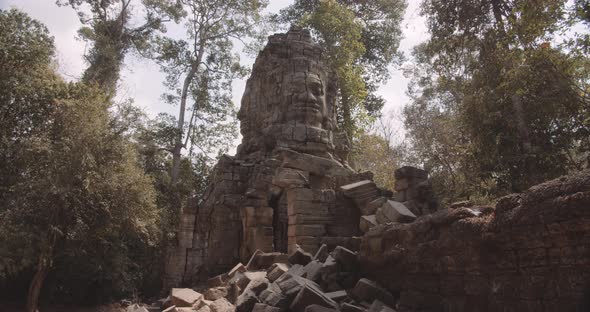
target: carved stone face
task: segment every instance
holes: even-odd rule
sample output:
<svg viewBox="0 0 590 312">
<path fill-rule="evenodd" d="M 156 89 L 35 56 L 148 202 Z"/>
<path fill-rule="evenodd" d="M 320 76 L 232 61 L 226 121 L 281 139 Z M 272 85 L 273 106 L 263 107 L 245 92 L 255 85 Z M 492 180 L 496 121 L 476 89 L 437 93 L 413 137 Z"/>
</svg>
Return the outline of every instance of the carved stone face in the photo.
<svg viewBox="0 0 590 312">
<path fill-rule="evenodd" d="M 315 127 L 322 128 L 322 124 L 327 113 L 325 94 L 325 85 L 321 78 L 317 74 L 309 72 L 288 73 L 284 79 L 283 98 L 286 103 L 285 112 L 285 121 L 301 123 Z"/>
</svg>

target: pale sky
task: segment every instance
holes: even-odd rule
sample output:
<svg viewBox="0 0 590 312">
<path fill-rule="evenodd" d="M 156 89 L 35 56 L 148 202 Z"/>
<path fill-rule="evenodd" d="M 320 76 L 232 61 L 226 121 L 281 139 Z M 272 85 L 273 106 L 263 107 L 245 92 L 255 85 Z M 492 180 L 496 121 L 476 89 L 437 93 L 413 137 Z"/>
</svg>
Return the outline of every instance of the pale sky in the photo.
<svg viewBox="0 0 590 312">
<path fill-rule="evenodd" d="M 73 9 L 69 7 L 59 7 L 55 4 L 55 0 L 0 0 L 0 9 L 15 7 L 26 12 L 31 16 L 45 24 L 54 38 L 57 51 L 57 58 L 59 71 L 67 80 L 78 80 L 86 66 L 83 56 L 87 47 L 85 42 L 77 39 L 77 31 L 81 25 Z M 160 73 L 156 63 L 129 54 L 126 58 L 118 93 L 119 98 L 133 98 L 136 105 L 141 107 L 153 117 L 162 111 L 178 116 L 177 107 L 173 107 L 161 101 L 160 96 L 165 90 L 162 84 L 164 75 Z M 419 15 L 419 0 L 408 0 L 408 6 L 402 26 L 404 37 L 399 48 L 408 56 L 415 45 L 425 40 L 428 36 L 424 18 Z M 384 112 L 397 111 L 409 101 L 405 94 L 409 80 L 402 75 L 400 70 L 396 68 L 390 68 L 392 79 L 379 89 L 378 93 L 384 97 L 386 101 Z M 238 108 L 245 85 L 245 80 L 236 80 L 233 85 L 233 95 L 234 103 Z M 267 11 L 276 12 L 293 2 L 292 0 L 271 0 Z M 241 52 L 241 62 L 250 66 L 254 60 Z M 242 49 L 238 46 L 237 51 Z"/>
</svg>

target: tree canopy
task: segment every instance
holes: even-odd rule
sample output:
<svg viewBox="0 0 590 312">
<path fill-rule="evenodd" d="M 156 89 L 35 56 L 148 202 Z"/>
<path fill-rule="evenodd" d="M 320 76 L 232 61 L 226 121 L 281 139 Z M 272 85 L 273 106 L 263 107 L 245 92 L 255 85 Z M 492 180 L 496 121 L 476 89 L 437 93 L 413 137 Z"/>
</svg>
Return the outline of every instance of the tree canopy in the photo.
<svg viewBox="0 0 590 312">
<path fill-rule="evenodd" d="M 28 311 L 35 311 L 42 284 L 51 272 L 60 272 L 59 290 L 83 296 L 102 287 L 105 296 L 134 291 L 144 273 L 136 267 L 141 258 L 160 238 L 157 224 L 159 220 L 151 181 L 138 164 L 136 154 L 127 138 L 112 129 L 112 116 L 108 109 L 110 103 L 104 91 L 81 83 L 65 83 L 52 68 L 53 42 L 45 27 L 22 12 L 10 10 L 0 12 L 1 72 L 0 81 L 3 91 L 0 97 L 1 119 L 0 138 L 2 163 L 11 166 L 0 166 L 0 277 L 25 275 L 34 270 L 29 290 Z"/>
<path fill-rule="evenodd" d="M 398 50 L 402 36 L 400 24 L 406 7 L 405 0 L 356 1 L 340 0 L 296 0 L 292 5 L 281 11 L 276 18 L 279 22 L 288 23 L 310 28 L 316 35 L 326 50 L 330 65 L 337 74 L 340 92 L 339 111 L 339 126 L 352 138 L 369 125 L 372 117 L 379 116 L 385 101 L 375 93 L 379 84 L 385 82 L 389 77 L 389 66 L 399 64 L 403 57 Z"/>
<path fill-rule="evenodd" d="M 588 100 L 584 91 L 587 77 L 587 58 L 565 53 L 555 40 L 563 29 L 567 11 L 566 1 L 544 1 L 532 3 L 528 1 L 463 1 L 453 2 L 428 0 L 422 2 L 422 12 L 428 19 L 428 26 L 432 36 L 428 41 L 415 49 L 416 66 L 410 91 L 412 102 L 406 109 L 406 126 L 417 152 L 434 173 L 452 178 L 454 189 L 448 197 L 463 197 L 469 194 L 495 194 L 522 190 L 532 185 L 565 173 L 572 168 L 580 168 L 579 154 L 584 152 L 587 139 Z"/>
</svg>

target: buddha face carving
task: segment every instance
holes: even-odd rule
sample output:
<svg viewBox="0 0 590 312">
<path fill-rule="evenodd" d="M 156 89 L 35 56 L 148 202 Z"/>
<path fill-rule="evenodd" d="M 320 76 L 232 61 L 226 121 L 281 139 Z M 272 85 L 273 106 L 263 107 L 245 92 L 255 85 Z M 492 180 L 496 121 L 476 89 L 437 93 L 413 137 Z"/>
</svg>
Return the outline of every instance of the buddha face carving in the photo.
<svg viewBox="0 0 590 312">
<path fill-rule="evenodd" d="M 326 95 L 325 85 L 320 76 L 311 72 L 296 72 L 286 74 L 284 81 L 283 98 L 286 103 L 284 119 L 288 122 L 294 121 L 298 123 L 302 123 L 313 127 L 322 128 L 327 113 L 325 93 Z"/>
</svg>

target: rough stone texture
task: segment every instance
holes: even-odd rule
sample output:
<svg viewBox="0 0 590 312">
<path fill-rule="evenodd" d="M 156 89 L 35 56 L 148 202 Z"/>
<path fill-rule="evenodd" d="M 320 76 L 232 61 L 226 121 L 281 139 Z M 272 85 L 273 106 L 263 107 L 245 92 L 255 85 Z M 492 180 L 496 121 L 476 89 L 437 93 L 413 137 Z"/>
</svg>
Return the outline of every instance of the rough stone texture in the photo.
<svg viewBox="0 0 590 312">
<path fill-rule="evenodd" d="M 220 299 L 213 301 L 209 306 L 211 312 L 234 312 L 236 311 L 236 307 L 224 298 L 220 298 Z"/>
<path fill-rule="evenodd" d="M 205 299 L 213 301 L 218 299 L 223 298 L 228 296 L 228 288 L 226 287 L 217 287 L 213 288 L 210 288 L 203 294 Z"/>
<path fill-rule="evenodd" d="M 504 197 L 498 200 L 495 210 L 460 207 L 440 211 L 420 217 L 414 223 L 382 225 L 372 228 L 362 239 L 360 255 L 361 265 L 365 274 L 377 280 L 399 298 L 397 310 L 402 311 L 574 311 L 590 311 L 590 172 L 586 171 L 537 185 L 522 193 Z"/>
<path fill-rule="evenodd" d="M 394 188 L 396 192 L 393 197 L 399 202 L 403 202 L 414 214 L 418 216 L 434 212 L 439 209 L 439 205 L 431 185 L 428 179 L 428 172 L 411 166 L 406 166 L 399 168 L 393 173 L 396 180 Z"/>
<path fill-rule="evenodd" d="M 280 308 L 269 306 L 265 304 L 261 303 L 257 303 L 256 305 L 255 303 L 253 310 L 252 308 L 252 312 L 280 312 Z"/>
<path fill-rule="evenodd" d="M 173 288 L 171 291 L 171 303 L 177 307 L 190 307 L 197 302 L 203 298 L 203 295 L 191 289 L 185 288 Z"/>
<path fill-rule="evenodd" d="M 251 77 L 247 81 L 238 116 L 241 123 L 242 142 L 238 148 L 236 156 L 222 156 L 214 170 L 202 203 L 189 205 L 183 212 L 180 230 L 177 234 L 177 244 L 167 251 L 165 284 L 168 288 L 183 284 L 194 285 L 234 266 L 237 262 L 248 263 L 247 269 L 265 269 L 276 261 L 268 254 L 272 252 L 291 253 L 297 245 L 314 255 L 325 239 L 330 239 L 348 248 L 352 246 L 351 237 L 359 235 L 360 210 L 355 201 L 341 194 L 340 186 L 364 180 L 371 180 L 373 175 L 366 173 L 356 174 L 347 164 L 349 141 L 336 130 L 336 82 L 334 74 L 324 65 L 324 54 L 320 47 L 312 41 L 309 31 L 293 29 L 287 33 L 270 36 L 267 46 L 261 51 L 254 64 Z M 368 201 L 377 190 L 374 186 L 368 194 L 361 194 Z M 225 282 L 222 277 L 212 281 L 211 286 L 218 286 Z M 256 256 L 247 261 L 256 251 Z"/>
<path fill-rule="evenodd" d="M 381 206 L 377 211 L 376 216 L 376 220 L 378 224 L 383 224 L 393 222 L 397 222 L 406 223 L 414 221 L 416 219 L 416 215 L 409 210 L 405 205 L 399 202 L 389 200 Z"/>
<path fill-rule="evenodd" d="M 311 262 L 313 258 L 312 255 L 306 252 L 298 246 L 296 246 L 295 250 L 289 257 L 289 262 L 294 265 L 298 264 L 304 266 Z"/>
<path fill-rule="evenodd" d="M 289 268 L 287 264 L 281 263 L 277 263 L 273 265 L 268 269 L 267 273 L 267 277 L 270 282 L 273 282 L 286 272 L 290 269 Z"/>
<path fill-rule="evenodd" d="M 303 312 L 307 310 L 305 308 L 311 305 L 318 305 L 326 308 L 337 309 L 339 305 L 333 300 L 328 297 L 314 286 L 306 284 L 299 292 L 291 304 L 290 309 L 294 312 Z"/>
</svg>

